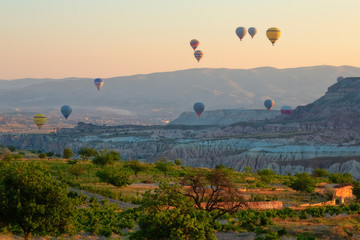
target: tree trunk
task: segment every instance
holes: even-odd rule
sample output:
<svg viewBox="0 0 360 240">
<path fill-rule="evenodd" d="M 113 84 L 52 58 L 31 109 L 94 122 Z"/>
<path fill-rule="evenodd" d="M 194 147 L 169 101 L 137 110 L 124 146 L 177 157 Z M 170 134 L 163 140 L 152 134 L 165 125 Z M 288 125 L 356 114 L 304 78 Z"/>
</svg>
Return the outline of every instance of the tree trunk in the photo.
<svg viewBox="0 0 360 240">
<path fill-rule="evenodd" d="M 25 230 L 27 231 L 24 231 L 24 239 L 26 240 L 30 240 L 31 238 L 31 232 L 29 230 Z"/>
</svg>

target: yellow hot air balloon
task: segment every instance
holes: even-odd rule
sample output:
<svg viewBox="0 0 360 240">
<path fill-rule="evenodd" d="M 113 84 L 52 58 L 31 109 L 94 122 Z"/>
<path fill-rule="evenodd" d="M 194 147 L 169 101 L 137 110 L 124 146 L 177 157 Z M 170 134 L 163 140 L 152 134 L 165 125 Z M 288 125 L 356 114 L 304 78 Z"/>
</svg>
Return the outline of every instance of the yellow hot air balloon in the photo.
<svg viewBox="0 0 360 240">
<path fill-rule="evenodd" d="M 274 44 L 280 37 L 281 33 L 280 29 L 273 27 L 271 28 L 270 28 L 266 31 L 266 35 L 271 42 L 273 46 Z"/>
<path fill-rule="evenodd" d="M 33 119 L 34 123 L 38 126 L 39 130 L 46 122 L 46 120 L 47 120 L 45 115 L 43 114 L 36 114 Z"/>
</svg>

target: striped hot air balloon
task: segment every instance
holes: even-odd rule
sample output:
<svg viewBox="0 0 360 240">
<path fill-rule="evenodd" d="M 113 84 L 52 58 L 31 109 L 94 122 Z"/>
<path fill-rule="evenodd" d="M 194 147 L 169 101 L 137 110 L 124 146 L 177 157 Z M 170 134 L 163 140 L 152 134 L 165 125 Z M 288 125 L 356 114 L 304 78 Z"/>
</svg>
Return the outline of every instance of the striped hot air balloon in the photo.
<svg viewBox="0 0 360 240">
<path fill-rule="evenodd" d="M 199 41 L 196 39 L 192 39 L 190 42 L 190 44 L 194 51 L 196 50 L 196 49 L 199 45 Z"/>
<path fill-rule="evenodd" d="M 281 114 L 287 114 L 288 115 L 292 113 L 292 107 L 287 105 L 283 106 L 282 106 L 280 110 Z"/>
<path fill-rule="evenodd" d="M 198 62 L 200 61 L 200 60 L 203 56 L 203 52 L 200 50 L 196 50 L 194 53 L 194 55 Z"/>
<path fill-rule="evenodd" d="M 205 105 L 203 103 L 199 102 L 198 102 L 194 104 L 193 107 L 193 108 L 196 113 L 199 118 L 201 114 L 204 110 L 205 108 Z"/>
<path fill-rule="evenodd" d="M 280 38 L 281 32 L 278 28 L 274 27 L 272 27 L 267 30 L 266 34 L 268 38 L 271 42 L 274 47 L 275 42 Z"/>
<path fill-rule="evenodd" d="M 274 101 L 270 99 L 266 99 L 264 102 L 264 104 L 267 109 L 267 110 L 271 110 L 271 109 L 274 105 Z"/>
<path fill-rule="evenodd" d="M 96 78 L 94 81 L 94 83 L 98 90 L 100 91 L 101 88 L 104 82 L 103 81 L 101 78 Z"/>
<path fill-rule="evenodd" d="M 45 115 L 43 114 L 36 114 L 33 118 L 34 123 L 37 125 L 39 129 L 46 123 L 46 119 L 47 120 Z"/>
</svg>

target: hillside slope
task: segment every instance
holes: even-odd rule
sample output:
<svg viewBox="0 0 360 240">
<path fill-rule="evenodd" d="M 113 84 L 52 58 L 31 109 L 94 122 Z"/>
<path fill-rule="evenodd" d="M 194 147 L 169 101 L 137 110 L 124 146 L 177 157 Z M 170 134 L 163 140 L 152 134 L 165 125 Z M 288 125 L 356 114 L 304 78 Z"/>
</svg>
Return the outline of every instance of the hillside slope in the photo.
<svg viewBox="0 0 360 240">
<path fill-rule="evenodd" d="M 225 109 L 264 109 L 263 102 L 265 98 L 272 98 L 275 102 L 274 109 L 278 109 L 283 105 L 290 105 L 294 107 L 307 104 L 319 98 L 329 85 L 335 82 L 339 75 L 348 76 L 360 76 L 360 68 L 345 66 L 340 67 L 328 66 L 316 66 L 287 69 L 278 69 L 267 67 L 251 69 L 191 69 L 178 71 L 104 79 L 104 85 L 99 93 L 95 87 L 92 79 L 80 78 L 54 79 L 24 79 L 8 81 L 1 81 L 0 88 L 0 100 L 2 104 L 0 108 L 5 109 L 35 110 L 45 113 L 52 110 L 56 110 L 61 106 L 67 104 L 73 107 L 74 113 L 78 110 L 86 111 L 86 114 L 100 115 L 106 112 L 112 113 L 116 116 L 126 115 L 137 116 L 145 121 L 147 116 L 156 116 L 170 120 L 174 119 L 185 111 L 192 111 L 193 102 L 202 101 L 206 106 L 206 110 Z"/>
</svg>

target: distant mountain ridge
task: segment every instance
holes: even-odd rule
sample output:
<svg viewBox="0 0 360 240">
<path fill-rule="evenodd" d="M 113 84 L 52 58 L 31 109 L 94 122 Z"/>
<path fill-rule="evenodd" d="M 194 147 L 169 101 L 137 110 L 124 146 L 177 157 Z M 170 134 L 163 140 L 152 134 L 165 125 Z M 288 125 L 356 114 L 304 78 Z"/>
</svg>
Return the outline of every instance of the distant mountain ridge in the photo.
<svg viewBox="0 0 360 240">
<path fill-rule="evenodd" d="M 66 104 L 72 106 L 74 112 L 81 109 L 96 114 L 96 111 L 106 111 L 115 113 L 119 115 L 128 115 L 140 117 L 146 120 L 147 116 L 154 116 L 165 119 L 172 120 L 185 111 L 192 111 L 193 102 L 203 102 L 206 107 L 205 111 L 219 109 L 264 109 L 263 102 L 268 97 L 275 101 L 274 109 L 278 109 L 283 105 L 290 105 L 294 108 L 299 105 L 304 105 L 313 101 L 320 97 L 329 85 L 335 83 L 338 76 L 360 76 L 360 68 L 348 66 L 317 66 L 311 67 L 280 69 L 268 67 L 249 69 L 192 69 L 169 72 L 137 75 L 104 79 L 104 85 L 99 93 L 93 83 L 93 79 L 87 78 L 43 79 L 23 79 L 7 81 L 0 81 L 0 98 L 1 104 L 0 109 L 34 109 L 45 113 Z"/>
</svg>

